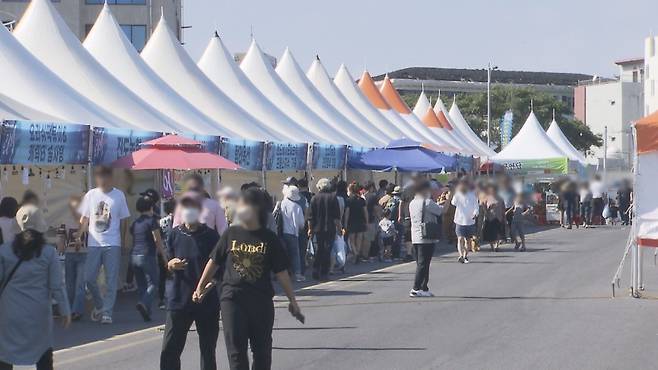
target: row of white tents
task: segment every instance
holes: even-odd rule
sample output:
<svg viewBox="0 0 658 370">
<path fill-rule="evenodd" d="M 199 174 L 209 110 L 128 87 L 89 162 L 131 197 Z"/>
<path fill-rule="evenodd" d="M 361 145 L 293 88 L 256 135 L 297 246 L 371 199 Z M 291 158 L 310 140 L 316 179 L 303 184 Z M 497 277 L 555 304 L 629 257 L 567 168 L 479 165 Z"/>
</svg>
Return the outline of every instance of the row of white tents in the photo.
<svg viewBox="0 0 658 370">
<path fill-rule="evenodd" d="M 396 139 L 409 138 L 446 152 L 490 158 L 497 161 L 539 159 L 564 157 L 584 164 L 584 157 L 568 141 L 554 121 L 545 133 L 533 113 L 510 144 L 497 154 L 472 131 L 455 102 L 449 111 L 439 98 L 433 106 L 423 91 L 412 110 L 406 105 L 387 76 L 379 86 L 366 71 L 357 83 L 343 64 L 332 79 L 317 56 L 305 74 L 290 50 L 286 49 L 275 69 L 256 42 L 252 42 L 239 66 L 216 33 L 197 64 L 192 60 L 162 17 L 140 55 L 125 36 L 106 3 L 83 44 L 71 31 L 48 0 L 32 0 L 13 33 L 0 26 L 0 118 L 75 122 L 97 126 L 152 131 L 202 134 L 261 141 L 340 144 L 362 147 L 381 147 Z"/>
<path fill-rule="evenodd" d="M 256 42 L 252 43 L 239 66 L 216 33 L 198 63 L 192 60 L 163 18 L 159 21 L 142 52 L 138 53 L 126 37 L 106 4 L 83 43 L 78 40 L 48 0 L 32 0 L 13 33 L 0 26 L 0 118 L 73 122 L 100 126 L 150 131 L 191 133 L 261 141 L 338 144 L 362 147 L 382 147 L 394 139 L 409 138 L 445 151 L 490 158 L 495 153 L 483 143 L 469 127 L 455 103 L 449 112 L 439 99 L 432 108 L 423 93 L 414 112 L 403 102 L 387 77 L 379 88 L 366 71 L 357 84 L 345 66 L 341 66 L 332 80 L 317 56 L 305 74 L 290 50 L 286 50 L 274 68 Z"/>
</svg>

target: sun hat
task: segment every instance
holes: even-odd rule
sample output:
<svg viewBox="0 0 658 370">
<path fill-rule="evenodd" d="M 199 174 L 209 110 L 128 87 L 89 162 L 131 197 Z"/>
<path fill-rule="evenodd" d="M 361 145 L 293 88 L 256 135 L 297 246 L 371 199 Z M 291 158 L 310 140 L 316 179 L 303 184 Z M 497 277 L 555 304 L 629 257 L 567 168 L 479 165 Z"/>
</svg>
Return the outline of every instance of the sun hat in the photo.
<svg viewBox="0 0 658 370">
<path fill-rule="evenodd" d="M 29 204 L 21 207 L 17 212 L 16 216 L 16 220 L 19 230 L 24 231 L 30 229 L 41 233 L 45 233 L 48 229 L 48 226 L 46 222 L 40 209 L 34 205 Z"/>
<path fill-rule="evenodd" d="M 286 191 L 286 197 L 292 201 L 295 202 L 300 200 L 301 198 L 299 194 L 299 190 L 297 186 L 292 185 L 288 187 Z"/>
</svg>

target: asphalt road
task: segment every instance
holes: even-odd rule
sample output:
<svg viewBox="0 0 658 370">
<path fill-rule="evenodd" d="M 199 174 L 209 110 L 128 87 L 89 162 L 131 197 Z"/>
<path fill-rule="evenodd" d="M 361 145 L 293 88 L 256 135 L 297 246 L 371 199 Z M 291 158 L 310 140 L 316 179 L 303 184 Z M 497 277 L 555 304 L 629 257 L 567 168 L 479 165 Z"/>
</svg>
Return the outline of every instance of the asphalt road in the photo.
<svg viewBox="0 0 658 370">
<path fill-rule="evenodd" d="M 286 312 L 284 299 L 277 298 L 273 356 L 275 369 L 579 369 L 657 369 L 658 347 L 658 303 L 653 298 L 639 299 L 628 298 L 624 289 L 618 291 L 619 298 L 610 299 L 610 282 L 623 252 L 629 229 L 618 227 L 604 227 L 590 230 L 550 229 L 529 236 L 528 253 L 513 252 L 508 244 L 503 252 L 495 253 L 484 251 L 472 256 L 470 265 L 457 264 L 454 253 L 443 248 L 433 260 L 430 286 L 436 298 L 408 298 L 415 265 L 370 266 L 376 270 L 299 290 L 301 306 L 307 318 L 306 325 L 299 324 Z M 92 323 L 79 323 L 68 332 L 58 332 L 57 367 L 66 370 L 157 369 L 162 332 L 160 328 L 141 325 L 130 303 L 123 302 L 112 327 L 102 327 Z M 191 333 L 183 359 L 185 369 L 199 369 L 196 335 Z M 658 294 L 658 278 L 650 256 L 647 260 L 647 298 L 654 291 Z M 218 349 L 219 370 L 228 368 L 221 334 Z M 628 286 L 628 266 L 621 285 Z"/>
</svg>

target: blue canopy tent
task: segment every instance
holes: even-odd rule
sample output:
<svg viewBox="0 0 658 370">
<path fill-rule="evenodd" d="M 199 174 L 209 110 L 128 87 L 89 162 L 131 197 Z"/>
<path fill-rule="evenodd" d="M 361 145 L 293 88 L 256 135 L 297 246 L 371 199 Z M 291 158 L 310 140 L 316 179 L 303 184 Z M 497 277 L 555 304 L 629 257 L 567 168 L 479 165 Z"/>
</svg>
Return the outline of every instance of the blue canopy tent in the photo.
<svg viewBox="0 0 658 370">
<path fill-rule="evenodd" d="M 393 140 L 385 149 L 377 149 L 365 153 L 358 158 L 351 160 L 349 164 L 351 168 L 365 169 L 383 171 L 418 172 L 434 172 L 449 171 L 455 168 L 456 161 L 454 157 L 433 151 L 425 147 L 421 143 L 408 139 Z"/>
</svg>

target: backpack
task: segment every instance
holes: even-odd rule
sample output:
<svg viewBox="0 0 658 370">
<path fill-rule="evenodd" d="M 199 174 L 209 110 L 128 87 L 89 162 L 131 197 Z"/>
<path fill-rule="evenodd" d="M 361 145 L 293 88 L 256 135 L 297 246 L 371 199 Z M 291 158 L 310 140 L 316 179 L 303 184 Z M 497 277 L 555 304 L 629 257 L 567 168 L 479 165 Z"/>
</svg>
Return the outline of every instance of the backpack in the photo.
<svg viewBox="0 0 658 370">
<path fill-rule="evenodd" d="M 273 211 L 272 214 L 276 228 L 276 234 L 281 237 L 283 234 L 283 214 L 281 208 L 281 202 L 277 202 Z"/>
<path fill-rule="evenodd" d="M 390 210 L 391 214 L 391 219 L 395 222 L 397 222 L 401 200 L 400 198 L 392 197 L 391 197 L 386 204 L 384 208 Z"/>
</svg>

